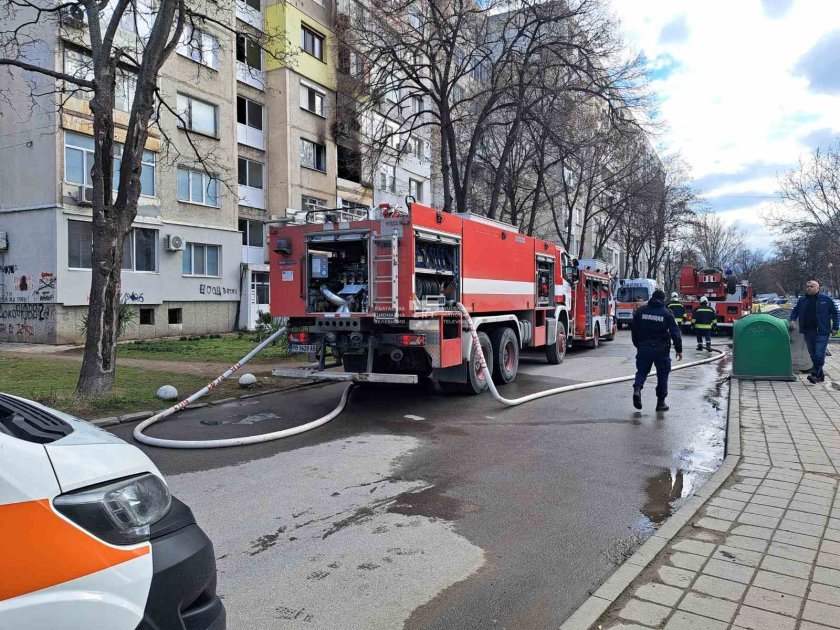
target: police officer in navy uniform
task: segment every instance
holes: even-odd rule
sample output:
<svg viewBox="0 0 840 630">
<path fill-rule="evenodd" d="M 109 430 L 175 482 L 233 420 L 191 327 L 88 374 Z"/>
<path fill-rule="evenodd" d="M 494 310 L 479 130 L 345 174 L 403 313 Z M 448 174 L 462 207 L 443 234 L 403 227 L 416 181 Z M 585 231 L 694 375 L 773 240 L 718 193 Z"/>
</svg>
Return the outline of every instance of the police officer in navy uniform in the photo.
<svg viewBox="0 0 840 630">
<path fill-rule="evenodd" d="M 656 411 L 666 411 L 670 408 L 666 403 L 668 379 L 671 368 L 670 350 L 672 341 L 678 361 L 682 359 L 682 337 L 673 313 L 665 305 L 665 295 L 663 291 L 656 290 L 646 305 L 635 311 L 631 329 L 633 345 L 637 348 L 636 363 L 637 370 L 633 388 L 633 404 L 636 409 L 642 409 L 641 391 L 652 366 L 657 368 L 657 385 L 656 389 L 657 401 Z"/>
</svg>

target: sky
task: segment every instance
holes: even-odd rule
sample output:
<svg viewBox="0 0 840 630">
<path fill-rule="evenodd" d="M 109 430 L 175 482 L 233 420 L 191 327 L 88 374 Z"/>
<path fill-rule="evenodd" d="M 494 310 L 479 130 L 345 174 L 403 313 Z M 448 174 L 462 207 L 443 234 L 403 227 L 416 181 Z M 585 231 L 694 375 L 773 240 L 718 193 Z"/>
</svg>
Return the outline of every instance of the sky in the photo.
<svg viewBox="0 0 840 630">
<path fill-rule="evenodd" d="M 778 174 L 786 172 L 814 147 L 835 141 L 840 135 L 840 0 L 611 0 L 625 40 L 634 51 L 644 54 L 664 127 L 657 140 L 662 150 L 680 152 L 691 167 L 695 185 L 716 212 L 728 223 L 736 223 L 746 231 L 750 246 L 770 249 L 774 237 L 763 220 L 777 206 Z"/>
</svg>

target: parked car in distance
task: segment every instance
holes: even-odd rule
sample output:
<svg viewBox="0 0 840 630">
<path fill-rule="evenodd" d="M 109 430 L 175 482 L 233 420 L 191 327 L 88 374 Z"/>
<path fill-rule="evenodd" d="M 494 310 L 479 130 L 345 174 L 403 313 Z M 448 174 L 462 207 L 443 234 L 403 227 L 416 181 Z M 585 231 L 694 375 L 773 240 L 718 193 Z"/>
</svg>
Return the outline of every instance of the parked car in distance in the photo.
<svg viewBox="0 0 840 630">
<path fill-rule="evenodd" d="M 77 629 L 140 630 L 165 629 L 224 630 L 227 621 L 224 607 L 216 592 L 216 564 L 212 543 L 196 523 L 190 508 L 171 495 L 165 479 L 150 459 L 139 449 L 109 433 L 75 417 L 22 398 L 0 393 L 0 608 L 0 628 L 19 630 L 64 630 Z"/>
</svg>

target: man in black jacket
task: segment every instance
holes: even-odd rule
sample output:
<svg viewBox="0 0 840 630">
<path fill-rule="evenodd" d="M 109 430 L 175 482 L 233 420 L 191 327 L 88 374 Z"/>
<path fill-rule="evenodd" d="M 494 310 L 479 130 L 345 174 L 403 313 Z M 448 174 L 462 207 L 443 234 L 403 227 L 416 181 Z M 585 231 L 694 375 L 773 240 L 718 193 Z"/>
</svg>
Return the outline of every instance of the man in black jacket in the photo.
<svg viewBox="0 0 840 630">
<path fill-rule="evenodd" d="M 667 307 L 674 315 L 677 324 L 681 326 L 683 323 L 685 318 L 686 308 L 679 299 L 679 295 L 677 292 L 673 292 L 671 296 L 671 300 Z"/>
<path fill-rule="evenodd" d="M 657 401 L 656 411 L 667 411 L 670 407 L 665 403 L 668 391 L 668 377 L 671 369 L 670 348 L 673 341 L 677 360 L 682 360 L 682 341 L 681 334 L 673 313 L 665 305 L 665 294 L 660 290 L 656 290 L 647 304 L 634 312 L 631 331 L 633 345 L 637 348 L 636 363 L 637 370 L 633 390 L 633 404 L 636 409 L 642 409 L 641 391 L 652 366 L 657 368 L 657 385 L 656 389 Z"/>
</svg>

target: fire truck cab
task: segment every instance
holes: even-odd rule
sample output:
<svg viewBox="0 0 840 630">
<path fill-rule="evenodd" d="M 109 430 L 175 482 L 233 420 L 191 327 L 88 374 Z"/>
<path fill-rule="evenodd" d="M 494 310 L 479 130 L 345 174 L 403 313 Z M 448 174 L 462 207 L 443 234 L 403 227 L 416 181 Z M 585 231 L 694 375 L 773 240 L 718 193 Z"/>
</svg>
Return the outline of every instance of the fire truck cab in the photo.
<svg viewBox="0 0 840 630">
<path fill-rule="evenodd" d="M 570 326 L 571 284 L 562 276 L 569 256 L 555 244 L 519 233 L 514 226 L 472 214 L 445 213 L 418 203 L 407 203 L 405 209 L 385 205 L 375 209 L 314 210 L 298 214 L 293 223 L 270 227 L 271 315 L 287 318 L 291 351 L 313 353 L 319 363 L 304 375 L 298 370 L 274 370 L 276 375 L 358 381 L 413 382 L 428 376 L 446 388 L 477 394 L 488 387 L 456 302 L 464 304 L 478 328 L 482 348 L 498 383 L 509 383 L 517 374 L 520 349 L 541 348 L 550 364 L 564 359 Z M 345 369 L 343 373 L 325 368 L 328 354 Z"/>
</svg>

